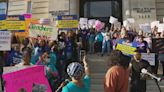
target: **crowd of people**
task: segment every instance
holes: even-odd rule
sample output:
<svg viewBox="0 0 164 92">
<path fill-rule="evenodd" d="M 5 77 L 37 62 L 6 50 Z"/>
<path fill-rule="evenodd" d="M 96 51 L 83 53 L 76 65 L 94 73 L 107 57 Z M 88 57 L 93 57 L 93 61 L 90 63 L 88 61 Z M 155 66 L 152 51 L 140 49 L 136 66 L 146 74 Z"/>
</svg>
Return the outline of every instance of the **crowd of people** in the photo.
<svg viewBox="0 0 164 92">
<path fill-rule="evenodd" d="M 90 84 L 89 69 L 85 59 L 83 59 L 83 62 L 80 62 L 80 51 L 85 50 L 87 54 L 96 54 L 100 56 L 108 55 L 110 57 L 109 62 L 113 65 L 108 71 L 105 77 L 104 88 L 106 92 L 127 92 L 128 86 L 129 76 L 131 75 L 132 80 L 131 83 L 131 88 L 130 92 L 146 92 L 146 83 L 145 78 L 141 79 L 140 74 L 142 68 L 145 68 L 151 71 L 155 74 L 157 74 L 158 64 L 159 60 L 164 65 L 163 53 L 156 53 L 156 61 L 155 66 L 151 66 L 147 61 L 141 59 L 141 53 L 151 53 L 152 49 L 152 43 L 151 38 L 164 38 L 164 32 L 158 32 L 157 27 L 153 28 L 151 33 L 145 33 L 141 30 L 137 31 L 131 28 L 124 28 L 126 27 L 119 28 L 115 28 L 113 24 L 111 27 L 107 27 L 102 29 L 101 31 L 97 31 L 93 28 L 87 29 L 80 29 L 79 31 L 75 31 L 59 32 L 58 38 L 56 41 L 52 41 L 45 39 L 41 39 L 40 37 L 36 38 L 31 38 L 27 37 L 23 38 L 16 37 L 14 33 L 12 34 L 11 51 L 5 51 L 1 52 L 1 60 L 4 66 L 19 66 L 30 65 L 28 66 L 37 65 L 42 65 L 46 66 L 46 75 L 53 92 L 59 88 L 61 83 L 66 79 L 70 77 L 72 81 L 65 85 L 64 86 L 62 92 L 90 92 Z M 119 50 L 115 50 L 118 43 L 138 48 L 135 52 L 134 56 L 127 56 L 132 58 L 131 60 L 125 56 Z M 144 38 L 148 38 L 150 40 L 145 42 Z M 133 71 L 129 74 L 129 70 Z M 86 74 L 85 78 L 83 75 Z M 84 81 L 83 78 L 84 77 Z"/>
</svg>

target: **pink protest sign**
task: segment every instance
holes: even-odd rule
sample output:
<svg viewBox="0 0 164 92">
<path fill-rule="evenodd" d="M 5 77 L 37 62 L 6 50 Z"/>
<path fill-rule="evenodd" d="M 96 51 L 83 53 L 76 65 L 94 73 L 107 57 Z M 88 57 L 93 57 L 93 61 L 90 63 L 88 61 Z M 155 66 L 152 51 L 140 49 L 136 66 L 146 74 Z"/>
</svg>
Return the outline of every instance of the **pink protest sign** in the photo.
<svg viewBox="0 0 164 92">
<path fill-rule="evenodd" d="M 5 85 L 5 89 L 6 91 L 4 92 L 19 92 L 23 90 L 26 92 L 52 92 L 47 79 L 44 72 L 44 66 L 32 66 L 34 67 L 27 68 L 13 72 L 5 74 L 3 74 L 3 79 L 4 79 L 6 83 Z"/>
<path fill-rule="evenodd" d="M 95 23 L 96 27 L 96 30 L 99 31 L 105 26 L 105 24 L 98 20 L 97 19 Z"/>
</svg>

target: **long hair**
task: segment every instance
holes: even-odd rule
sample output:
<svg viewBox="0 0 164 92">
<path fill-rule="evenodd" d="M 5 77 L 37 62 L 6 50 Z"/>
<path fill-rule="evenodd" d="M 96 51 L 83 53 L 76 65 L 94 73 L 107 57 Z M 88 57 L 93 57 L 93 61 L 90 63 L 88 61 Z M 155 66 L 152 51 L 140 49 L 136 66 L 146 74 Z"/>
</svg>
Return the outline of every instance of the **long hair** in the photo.
<svg viewBox="0 0 164 92">
<path fill-rule="evenodd" d="M 124 55 L 121 51 L 117 50 L 113 50 L 110 55 L 109 58 L 108 65 L 111 66 L 117 65 L 121 66 L 125 68 L 128 68 L 130 61 L 130 57 Z"/>
</svg>

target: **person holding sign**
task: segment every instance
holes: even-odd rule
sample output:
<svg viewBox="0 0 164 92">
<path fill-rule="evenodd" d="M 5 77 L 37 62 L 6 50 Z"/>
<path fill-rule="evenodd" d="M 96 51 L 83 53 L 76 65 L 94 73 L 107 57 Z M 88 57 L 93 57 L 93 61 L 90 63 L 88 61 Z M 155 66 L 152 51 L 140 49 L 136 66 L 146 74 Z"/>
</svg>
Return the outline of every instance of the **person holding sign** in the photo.
<svg viewBox="0 0 164 92">
<path fill-rule="evenodd" d="M 130 88 L 130 92 L 146 92 L 146 76 L 141 76 L 141 70 L 144 68 L 148 70 L 149 71 L 151 71 L 151 67 L 148 61 L 143 60 L 141 57 L 142 57 L 140 52 L 137 50 L 136 50 L 130 64 L 129 68 L 131 71 L 131 83 L 130 81 L 131 85 Z"/>
</svg>

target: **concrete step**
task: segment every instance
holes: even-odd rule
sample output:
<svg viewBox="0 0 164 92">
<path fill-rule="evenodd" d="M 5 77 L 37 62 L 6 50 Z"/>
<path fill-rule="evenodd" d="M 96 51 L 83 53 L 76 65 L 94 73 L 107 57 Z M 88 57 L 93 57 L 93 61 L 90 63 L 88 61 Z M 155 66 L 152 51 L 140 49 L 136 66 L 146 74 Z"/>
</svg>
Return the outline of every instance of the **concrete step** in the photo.
<svg viewBox="0 0 164 92">
<path fill-rule="evenodd" d="M 104 88 L 103 85 L 98 84 L 95 84 L 91 85 L 91 92 L 95 92 L 96 91 L 100 92 L 104 92 Z"/>
</svg>

